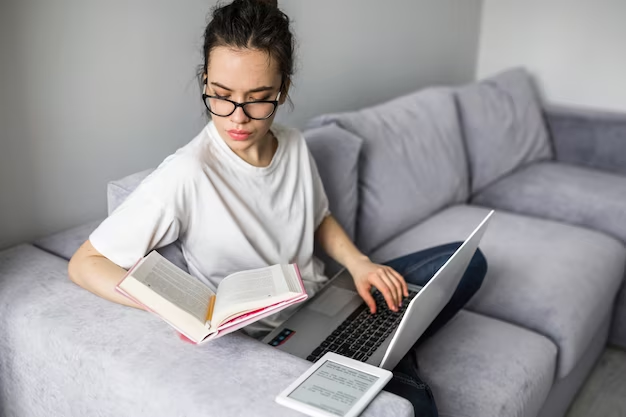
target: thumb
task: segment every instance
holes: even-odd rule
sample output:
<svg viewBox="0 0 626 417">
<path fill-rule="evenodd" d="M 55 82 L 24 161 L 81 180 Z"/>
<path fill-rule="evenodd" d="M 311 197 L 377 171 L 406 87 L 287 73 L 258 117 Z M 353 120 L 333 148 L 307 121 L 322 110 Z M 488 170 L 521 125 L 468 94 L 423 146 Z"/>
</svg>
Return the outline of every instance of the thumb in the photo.
<svg viewBox="0 0 626 417">
<path fill-rule="evenodd" d="M 374 314 L 376 313 L 376 304 L 374 299 L 369 290 L 370 287 L 367 285 L 362 285 L 357 288 L 358 292 L 368 307 L 371 313 Z"/>
</svg>

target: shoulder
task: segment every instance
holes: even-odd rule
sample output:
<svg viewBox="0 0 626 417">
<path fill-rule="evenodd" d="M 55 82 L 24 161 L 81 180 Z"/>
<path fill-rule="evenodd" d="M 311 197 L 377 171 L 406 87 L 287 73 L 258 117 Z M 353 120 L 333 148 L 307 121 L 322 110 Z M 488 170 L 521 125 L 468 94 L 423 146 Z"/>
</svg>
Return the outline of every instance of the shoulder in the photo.
<svg viewBox="0 0 626 417">
<path fill-rule="evenodd" d="M 276 123 L 272 124 L 272 132 L 277 135 L 278 139 L 283 142 L 287 151 L 291 154 L 307 154 L 307 145 L 303 133 L 299 129 Z"/>
<path fill-rule="evenodd" d="M 174 201 L 180 202 L 187 192 L 193 185 L 202 172 L 202 150 L 203 144 L 201 133 L 185 145 L 179 148 L 173 153 L 164 158 L 161 163 L 144 178 L 133 193 L 138 198 L 150 200 L 162 206 L 171 206 Z"/>
</svg>

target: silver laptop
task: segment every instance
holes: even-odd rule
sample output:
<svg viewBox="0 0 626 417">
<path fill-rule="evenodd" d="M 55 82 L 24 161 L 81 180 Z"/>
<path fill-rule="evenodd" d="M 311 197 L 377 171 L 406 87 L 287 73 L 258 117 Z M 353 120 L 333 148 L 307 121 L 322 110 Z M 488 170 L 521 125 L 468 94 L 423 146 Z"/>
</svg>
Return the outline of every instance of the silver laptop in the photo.
<svg viewBox="0 0 626 417">
<path fill-rule="evenodd" d="M 344 269 L 334 276 L 325 287 L 304 304 L 288 319 L 262 340 L 281 350 L 314 362 L 329 351 L 389 370 L 393 369 L 414 344 L 449 301 L 456 289 L 476 250 L 494 211 L 491 211 L 465 241 L 424 287 L 408 284 L 409 293 L 398 312 L 390 311 L 381 293 L 376 290 L 373 294 L 377 305 L 377 312 L 373 316 L 357 292 L 351 275 Z"/>
</svg>

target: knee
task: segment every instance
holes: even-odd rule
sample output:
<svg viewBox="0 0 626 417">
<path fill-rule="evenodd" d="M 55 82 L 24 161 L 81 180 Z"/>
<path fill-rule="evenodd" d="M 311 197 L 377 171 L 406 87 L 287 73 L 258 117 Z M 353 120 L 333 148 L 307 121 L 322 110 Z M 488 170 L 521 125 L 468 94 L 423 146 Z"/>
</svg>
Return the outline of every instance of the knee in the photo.
<svg viewBox="0 0 626 417">
<path fill-rule="evenodd" d="M 485 277 L 488 269 L 488 264 L 483 252 L 478 248 L 475 253 L 469 264 L 468 268 L 471 272 L 471 282 L 473 288 L 474 286 L 474 291 L 476 291 L 480 288 Z"/>
</svg>

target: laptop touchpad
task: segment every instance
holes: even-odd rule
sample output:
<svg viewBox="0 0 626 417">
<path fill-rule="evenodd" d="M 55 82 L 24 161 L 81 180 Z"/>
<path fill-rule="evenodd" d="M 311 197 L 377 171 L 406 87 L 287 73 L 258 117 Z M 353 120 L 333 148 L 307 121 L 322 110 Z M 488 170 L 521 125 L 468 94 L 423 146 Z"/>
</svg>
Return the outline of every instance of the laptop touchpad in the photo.
<svg viewBox="0 0 626 417">
<path fill-rule="evenodd" d="M 356 292 L 335 286 L 331 286 L 306 308 L 308 309 L 317 312 L 329 317 L 334 316 L 352 300 L 356 297 L 360 297 Z"/>
</svg>

